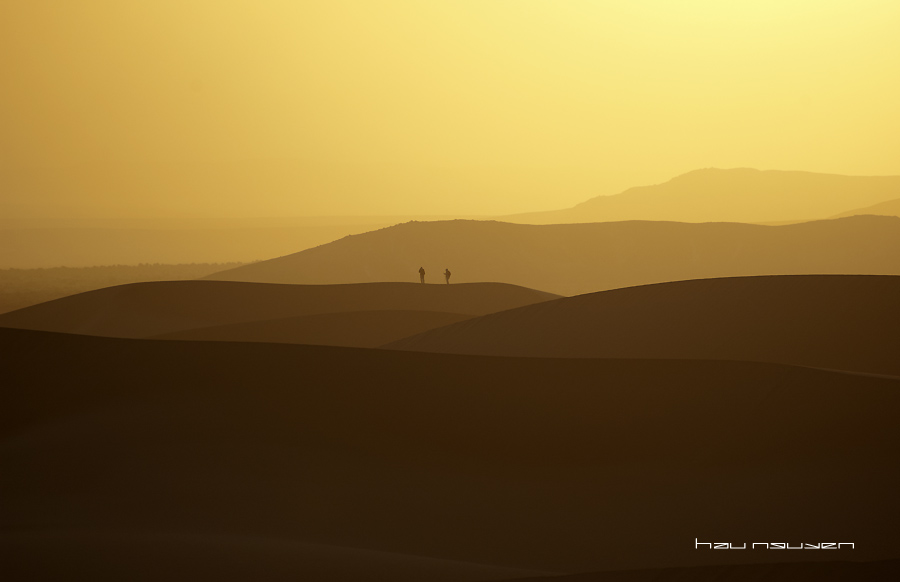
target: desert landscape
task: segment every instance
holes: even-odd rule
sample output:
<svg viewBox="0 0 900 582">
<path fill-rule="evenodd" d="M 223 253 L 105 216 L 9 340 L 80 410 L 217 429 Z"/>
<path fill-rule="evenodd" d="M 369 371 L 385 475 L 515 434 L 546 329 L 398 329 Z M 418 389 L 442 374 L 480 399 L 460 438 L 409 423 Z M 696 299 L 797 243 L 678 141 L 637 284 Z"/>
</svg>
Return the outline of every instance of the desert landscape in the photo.
<svg viewBox="0 0 900 582">
<path fill-rule="evenodd" d="M 567 297 L 504 283 L 359 282 L 319 285 L 218 280 L 233 276 L 226 270 L 206 280 L 135 283 L 80 293 L 0 315 L 0 341 L 5 358 L 0 459 L 5 526 L 1 538 L 7 571 L 32 579 L 119 579 L 514 580 L 798 580 L 885 579 L 900 569 L 892 524 L 898 513 L 900 431 L 897 427 L 900 327 L 893 304 L 900 293 L 900 275 L 772 275 L 693 279 L 627 287 Z M 839 552 L 697 551 L 696 539 L 718 542 L 853 543 L 852 561 Z M 287 258 L 252 264 L 268 279 L 297 272 L 324 276 Z M 453 239 L 492 252 L 481 240 Z M 631 266 L 658 278 L 652 264 Z"/>
<path fill-rule="evenodd" d="M 900 579 L 900 181 L 896 70 L 898 6 L 876 2 L 553 1 L 437 2 L 339 0 L 234 4 L 200 0 L 136 4 L 51 1 L 41 6 L 16 1 L 0 9 L 0 101 L 0 540 L 0 581 L 614 582 L 872 582 Z"/>
</svg>

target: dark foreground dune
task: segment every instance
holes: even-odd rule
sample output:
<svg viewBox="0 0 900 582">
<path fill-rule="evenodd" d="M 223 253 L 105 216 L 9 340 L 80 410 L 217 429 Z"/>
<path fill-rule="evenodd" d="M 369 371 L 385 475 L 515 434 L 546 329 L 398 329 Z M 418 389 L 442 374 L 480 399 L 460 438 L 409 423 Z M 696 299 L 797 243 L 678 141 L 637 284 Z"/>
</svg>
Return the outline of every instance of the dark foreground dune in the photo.
<svg viewBox="0 0 900 582">
<path fill-rule="evenodd" d="M 19 532 L 0 536 L 0 553 L 4 555 L 5 573 L 10 574 L 9 566 L 13 567 L 14 577 L 3 580 L 93 580 L 158 582 L 168 580 L 197 580 L 251 582 L 259 580 L 292 582 L 305 581 L 400 582 L 480 580 L 503 580 L 537 573 L 533 571 L 345 547 L 306 543 L 290 539 L 270 538 L 258 535 L 226 535 L 211 533 L 70 530 L 66 531 Z"/>
<path fill-rule="evenodd" d="M 765 361 L 864 372 L 900 375 L 900 309 L 896 308 L 900 292 L 900 276 L 809 275 L 710 279 L 659 284 L 588 294 L 485 316 L 420 334 L 385 346 L 393 349 L 466 354 L 539 357 L 678 358 Z"/>
<path fill-rule="evenodd" d="M 657 569 L 590 573 L 562 576 L 533 577 L 511 580 L 506 582 L 730 582 L 878 582 L 900 579 L 900 559 L 869 562 L 836 562 L 784 563 Z"/>
<path fill-rule="evenodd" d="M 420 264 L 429 274 L 429 281 L 442 281 L 440 274 L 447 267 L 453 272 L 452 282 L 500 281 L 568 296 L 625 287 L 678 280 L 740 276 L 790 274 L 900 274 L 900 218 L 885 216 L 857 216 L 847 218 L 778 226 L 732 223 L 690 223 L 641 221 L 540 225 L 465 220 L 432 222 L 413 222 L 349 237 L 297 253 L 212 274 L 206 279 L 304 284 L 332 284 L 377 281 L 415 281 Z"/>
<path fill-rule="evenodd" d="M 0 315 L 0 326 L 5 327 L 113 337 L 148 337 L 190 329 L 328 313 L 382 310 L 424 311 L 479 315 L 556 298 L 551 294 L 501 283 L 488 283 L 457 285 L 428 285 L 400 283 L 383 283 L 329 286 L 260 284 L 213 281 L 170 281 L 139 283 L 107 288 L 71 296 Z"/>
<path fill-rule="evenodd" d="M 0 399 L 0 537 L 6 571 L 28 580 L 77 579 L 122 579 L 121 573 L 148 567 L 172 580 L 489 580 L 472 564 L 533 571 L 505 576 L 753 562 L 898 559 L 900 466 L 899 383 L 890 379 L 762 363 L 709 361 L 490 358 L 297 345 L 131 340 L 0 329 L 0 352 L 5 354 Z M 696 539 L 729 542 L 853 542 L 856 549 L 723 551 L 694 550 Z M 406 556 L 431 564 L 413 573 Z"/>
<path fill-rule="evenodd" d="M 188 330 L 155 336 L 155 339 L 166 339 L 204 341 L 229 341 L 285 343 L 373 348 L 429 330 L 466 320 L 475 317 L 471 315 L 426 311 L 383 310 L 379 311 L 361 311 L 319 314 L 272 320 L 256 321 Z"/>
</svg>

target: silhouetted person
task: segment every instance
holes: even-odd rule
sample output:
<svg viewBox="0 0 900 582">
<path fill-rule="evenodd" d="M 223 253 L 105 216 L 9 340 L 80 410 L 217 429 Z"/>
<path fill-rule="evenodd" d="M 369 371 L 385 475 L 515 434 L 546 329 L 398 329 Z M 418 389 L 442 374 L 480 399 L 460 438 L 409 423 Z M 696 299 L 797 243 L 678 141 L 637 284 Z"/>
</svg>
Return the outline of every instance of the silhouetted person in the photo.
<svg viewBox="0 0 900 582">
<path fill-rule="evenodd" d="M 451 273 L 449 270 L 450 269 L 445 269 L 444 276 L 445 274 L 446 283 L 449 284 Z"/>
<path fill-rule="evenodd" d="M 420 281 L 421 283 L 425 283 L 425 271 L 423 267 L 420 267 L 419 272 L 418 270 L 420 277 Z"/>
</svg>

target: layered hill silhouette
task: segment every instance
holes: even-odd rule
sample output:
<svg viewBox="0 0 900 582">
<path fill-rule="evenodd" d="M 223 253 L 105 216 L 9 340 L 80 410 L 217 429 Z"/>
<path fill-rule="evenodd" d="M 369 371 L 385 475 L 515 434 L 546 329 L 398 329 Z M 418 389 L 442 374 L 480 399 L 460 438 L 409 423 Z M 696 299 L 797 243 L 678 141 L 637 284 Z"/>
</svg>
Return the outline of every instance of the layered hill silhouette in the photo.
<svg viewBox="0 0 900 582">
<path fill-rule="evenodd" d="M 392 337 L 426 325 L 448 323 L 456 314 L 479 315 L 556 298 L 551 294 L 506 284 L 486 283 L 447 286 L 395 283 L 371 283 L 352 285 L 315 286 L 256 284 L 214 281 L 171 281 L 139 283 L 111 287 L 70 296 L 0 315 L 0 327 L 4 327 L 117 337 L 149 337 L 192 329 L 315 315 L 367 311 L 425 311 L 433 315 L 395 314 L 396 318 L 348 315 L 331 321 L 336 325 L 370 325 L 373 336 Z M 366 330 L 354 330 L 359 338 L 369 337 Z M 278 333 L 278 324 L 266 324 L 273 333 Z"/>
<path fill-rule="evenodd" d="M 567 358 L 643 358 L 743 360 L 762 361 L 900 376 L 900 309 L 896 308 L 900 290 L 900 276 L 854 276 L 824 275 L 751 277 L 684 281 L 628 288 L 578 296 L 489 315 L 426 332 L 385 346 L 392 349 L 481 355 Z"/>
<path fill-rule="evenodd" d="M 826 218 L 855 207 L 883 202 L 900 197 L 900 176 L 850 176 L 794 171 L 759 170 L 747 168 L 729 169 L 708 168 L 689 172 L 657 185 L 634 187 L 616 195 L 595 197 L 570 209 L 507 216 L 502 220 L 539 224 L 637 220 L 650 220 L 696 222 L 745 222 L 752 223 L 805 220 Z"/>
<path fill-rule="evenodd" d="M 785 274 L 900 274 L 900 217 L 861 216 L 842 219 L 778 226 L 720 223 L 629 222 L 551 225 L 524 225 L 485 221 L 413 222 L 346 238 L 302 252 L 213 274 L 208 279 L 278 283 L 327 284 L 379 281 L 415 281 L 420 265 L 427 270 L 427 281 L 444 283 L 440 273 L 447 267 L 454 273 L 450 282 L 501 281 L 565 295 L 574 295 L 616 288 L 677 280 L 737 276 Z"/>
<path fill-rule="evenodd" d="M 833 218 L 840 218 L 849 216 L 866 215 L 900 216 L 900 198 L 865 207 L 836 214 Z"/>
<path fill-rule="evenodd" d="M 115 227 L 0 228 L 0 268 L 21 268 L 88 267 L 100 265 L 137 265 L 143 263 L 170 263 L 248 262 L 319 245 L 344 236 L 386 226 L 397 222 L 378 221 L 371 225 L 281 226 L 218 228 L 146 228 L 121 226 Z"/>
<path fill-rule="evenodd" d="M 441 312 L 402 310 L 380 310 L 327 313 L 270 320 L 255 321 L 187 330 L 159 335 L 156 339 L 204 341 L 231 341 L 285 343 L 373 348 L 429 330 L 469 319 L 474 315 Z"/>
<path fill-rule="evenodd" d="M 233 264 L 148 264 L 133 266 L 116 265 L 101 267 L 71 268 L 66 267 L 30 269 L 0 269 L 0 313 L 12 311 L 70 295 L 112 286 L 140 282 L 196 279 L 215 272 L 239 265 Z"/>
<path fill-rule="evenodd" d="M 4 388 L 0 394 L 0 536 L 5 572 L 32 580 L 115 579 L 116 572 L 149 572 L 147 579 L 278 580 L 479 580 L 635 568 L 685 567 L 746 562 L 897 559 L 900 473 L 896 461 L 900 429 L 895 421 L 900 399 L 897 380 L 764 363 L 713 361 L 493 358 L 298 345 L 131 340 L 0 329 Z M 718 541 L 853 542 L 856 549 L 835 551 L 701 551 L 693 548 L 696 537 Z"/>
</svg>

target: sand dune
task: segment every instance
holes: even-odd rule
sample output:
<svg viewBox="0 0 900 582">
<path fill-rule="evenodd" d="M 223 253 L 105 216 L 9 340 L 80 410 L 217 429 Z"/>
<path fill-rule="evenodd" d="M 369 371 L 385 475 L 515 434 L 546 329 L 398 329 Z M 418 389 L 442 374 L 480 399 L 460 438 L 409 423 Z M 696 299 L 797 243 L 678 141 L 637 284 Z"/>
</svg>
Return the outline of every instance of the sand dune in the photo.
<svg viewBox="0 0 900 582">
<path fill-rule="evenodd" d="M 338 312 L 384 310 L 426 311 L 479 315 L 555 298 L 550 294 L 505 284 L 431 285 L 392 283 L 328 286 L 273 285 L 210 281 L 169 281 L 131 284 L 107 288 L 71 296 L 0 315 L 0 326 L 7 327 L 117 337 L 147 337 L 185 330 L 247 322 Z"/>
<path fill-rule="evenodd" d="M 783 563 L 642 570 L 600 572 L 561 576 L 531 577 L 506 581 L 511 582 L 716 582 L 847 582 L 878 582 L 900 579 L 900 559 L 869 562 L 835 562 Z"/>
<path fill-rule="evenodd" d="M 351 237 L 291 255 L 209 275 L 208 279 L 281 283 L 326 284 L 378 281 L 416 281 L 418 266 L 423 266 L 436 283 L 445 267 L 453 271 L 453 282 L 500 281 L 567 295 L 676 280 L 736 276 L 783 274 L 900 274 L 900 218 L 867 216 L 782 226 L 769 226 L 727 223 L 693 224 L 662 222 L 628 222 L 537 226 L 478 221 L 457 221 L 408 223 Z"/>
<path fill-rule="evenodd" d="M 182 280 L 194 280 L 223 269 L 235 267 L 236 263 L 230 264 L 147 264 L 135 266 L 116 265 L 101 267 L 74 268 L 0 269 L 0 313 L 4 313 L 71 295 L 113 286 L 140 282 Z"/>
<path fill-rule="evenodd" d="M 309 580 L 317 582 L 449 582 L 473 580 L 499 580 L 539 574 L 535 571 L 489 566 L 384 552 L 306 543 L 290 540 L 257 536 L 199 535 L 191 533 L 75 530 L 59 532 L 21 532 L 5 535 L 0 532 L 0 551 L 4 551 L 3 572 L 6 580 L 60 580 L 158 582 L 162 580 L 192 582 L 200 580 L 245 582 L 261 580 L 267 582 Z"/>
<path fill-rule="evenodd" d="M 895 307 L 900 293 L 900 277 L 894 276 L 807 276 L 750 277 L 684 281 L 587 294 L 486 316 L 430 331 L 386 346 L 395 349 L 448 353 L 543 357 L 684 358 L 763 361 L 855 371 L 900 375 L 900 311 Z"/>
<path fill-rule="evenodd" d="M 827 559 L 812 553 L 697 552 L 693 539 L 855 542 L 854 560 L 898 558 L 900 428 L 895 421 L 900 401 L 898 381 L 770 364 L 706 361 L 489 358 L 296 345 L 113 339 L 0 329 L 4 389 L 0 394 L 0 527 L 6 539 L 26 530 L 36 536 L 71 530 L 176 532 L 180 535 L 258 537 L 496 566 L 569 573 L 614 569 Z M 60 554 L 60 543 L 36 544 L 20 559 L 32 564 L 53 562 Z M 303 563 L 289 566 L 298 579 L 313 579 Z M 829 559 L 850 559 L 842 550 Z"/>
<path fill-rule="evenodd" d="M 188 330 L 155 336 L 156 339 L 285 343 L 372 348 L 432 329 L 471 319 L 472 315 L 425 311 L 382 310 L 319 314 L 281 319 L 249 322 Z"/>
<path fill-rule="evenodd" d="M 873 204 L 896 198 L 900 193 L 900 176 L 849 176 L 796 171 L 760 170 L 748 168 L 723 169 L 709 168 L 686 173 L 661 184 L 631 188 L 617 195 L 596 197 L 568 209 L 507 216 L 502 220 L 535 224 L 638 220 L 654 220 L 696 222 L 743 222 L 754 223 L 822 219 L 861 205 Z"/>
</svg>

